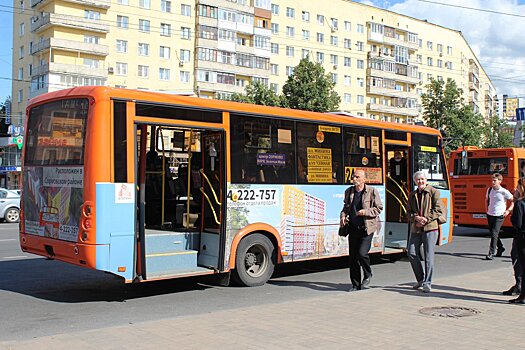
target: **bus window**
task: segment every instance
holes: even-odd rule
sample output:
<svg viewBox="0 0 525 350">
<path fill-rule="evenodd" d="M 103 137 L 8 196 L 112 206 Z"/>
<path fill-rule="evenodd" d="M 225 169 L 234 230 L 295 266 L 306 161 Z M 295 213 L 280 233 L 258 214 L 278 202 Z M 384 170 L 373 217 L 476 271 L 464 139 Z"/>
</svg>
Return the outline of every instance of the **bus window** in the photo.
<svg viewBox="0 0 525 350">
<path fill-rule="evenodd" d="M 88 99 L 71 99 L 52 102 L 46 104 L 37 106 L 31 109 L 27 128 L 28 132 L 27 137 L 25 165 L 83 165 L 84 139 L 88 108 Z"/>
<path fill-rule="evenodd" d="M 428 179 L 428 183 L 432 185 L 433 187 L 441 189 L 448 189 L 448 184 L 446 178 L 446 169 L 444 160 L 442 154 L 438 152 L 439 148 L 422 146 L 420 150 L 415 150 L 415 167 L 414 171 L 422 171 L 426 172 Z"/>
<path fill-rule="evenodd" d="M 368 183 L 379 184 L 383 182 L 382 169 L 382 150 L 381 130 L 376 130 L 364 129 L 349 127 L 345 127 L 343 136 L 344 148 L 345 183 L 351 183 L 351 176 L 358 168 L 362 168 L 366 173 Z"/>
<path fill-rule="evenodd" d="M 298 183 L 342 183 L 342 171 L 340 166 L 341 158 L 341 128 L 327 125 L 310 123 L 305 123 L 299 122 L 296 126 L 297 133 L 298 157 L 297 173 Z"/>
<path fill-rule="evenodd" d="M 461 162 L 461 158 L 455 159 L 454 170 L 454 175 L 489 175 L 497 172 L 503 175 L 508 175 L 508 158 L 480 158 L 468 157 L 468 169 L 462 169 Z"/>
<path fill-rule="evenodd" d="M 231 171 L 233 183 L 269 183 L 278 184 L 295 183 L 295 156 L 293 132 L 293 122 L 289 121 L 266 118 L 257 118 L 231 114 L 231 142 L 232 166 Z"/>
</svg>

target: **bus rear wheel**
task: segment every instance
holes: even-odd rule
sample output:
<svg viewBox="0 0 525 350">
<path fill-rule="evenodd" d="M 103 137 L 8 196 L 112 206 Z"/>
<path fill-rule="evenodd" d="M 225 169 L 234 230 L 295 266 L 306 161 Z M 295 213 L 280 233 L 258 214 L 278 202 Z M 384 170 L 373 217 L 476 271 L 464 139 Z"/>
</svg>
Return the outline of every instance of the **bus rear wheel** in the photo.
<svg viewBox="0 0 525 350">
<path fill-rule="evenodd" d="M 264 285 L 270 278 L 274 271 L 276 258 L 275 257 L 275 249 L 271 241 L 264 235 L 256 233 L 243 238 L 239 244 L 237 249 L 235 263 L 236 267 L 234 277 L 239 284 L 250 287 Z"/>
</svg>

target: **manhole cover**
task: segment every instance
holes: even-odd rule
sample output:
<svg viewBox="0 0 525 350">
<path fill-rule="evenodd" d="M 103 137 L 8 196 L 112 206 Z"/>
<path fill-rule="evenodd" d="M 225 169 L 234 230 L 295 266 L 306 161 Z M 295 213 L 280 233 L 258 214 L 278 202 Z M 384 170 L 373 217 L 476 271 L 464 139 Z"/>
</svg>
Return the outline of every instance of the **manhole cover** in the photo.
<svg viewBox="0 0 525 350">
<path fill-rule="evenodd" d="M 451 306 L 447 306 L 443 307 L 431 307 L 420 309 L 419 312 L 423 314 L 428 316 L 439 317 L 447 317 L 456 318 L 476 315 L 480 313 L 478 310 L 471 308 Z"/>
</svg>

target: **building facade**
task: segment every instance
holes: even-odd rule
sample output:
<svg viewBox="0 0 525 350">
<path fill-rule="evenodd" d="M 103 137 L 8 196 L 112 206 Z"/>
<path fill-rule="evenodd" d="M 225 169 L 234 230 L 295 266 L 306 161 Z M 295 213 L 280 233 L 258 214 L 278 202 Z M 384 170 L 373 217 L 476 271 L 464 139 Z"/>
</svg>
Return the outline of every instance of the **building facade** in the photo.
<svg viewBox="0 0 525 350">
<path fill-rule="evenodd" d="M 334 0 L 325 8 L 315 1 L 261 0 L 14 0 L 15 11 L 14 20 L 13 77 L 13 113 L 21 120 L 29 99 L 42 93 L 81 85 L 100 85 L 194 95 L 206 98 L 222 98 L 236 92 L 242 93 L 250 82 L 260 81 L 279 93 L 301 58 L 307 57 L 321 64 L 336 83 L 335 88 L 341 97 L 340 110 L 356 116 L 405 123 L 415 122 L 421 114 L 420 97 L 430 79 L 453 79 L 464 92 L 464 100 L 486 118 L 494 114 L 495 89 L 461 32 L 371 6 L 344 0 Z"/>
</svg>

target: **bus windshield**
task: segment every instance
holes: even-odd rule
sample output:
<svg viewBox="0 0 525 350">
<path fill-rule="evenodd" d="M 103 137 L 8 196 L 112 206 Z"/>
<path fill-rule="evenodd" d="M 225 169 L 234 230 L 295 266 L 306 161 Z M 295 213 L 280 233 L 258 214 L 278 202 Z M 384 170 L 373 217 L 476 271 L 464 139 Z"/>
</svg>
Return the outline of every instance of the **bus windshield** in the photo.
<svg viewBox="0 0 525 350">
<path fill-rule="evenodd" d="M 84 98 L 80 99 L 70 99 L 52 102 L 37 106 L 31 109 L 28 121 L 25 164 L 34 166 L 43 165 L 83 165 L 85 126 L 87 118 L 88 108 L 88 100 Z"/>
<path fill-rule="evenodd" d="M 461 159 L 459 158 L 455 160 L 454 169 L 454 175 L 489 175 L 497 172 L 503 175 L 508 175 L 508 158 L 495 158 L 491 157 L 483 158 L 468 158 L 468 169 L 462 169 L 461 163 Z"/>
</svg>

